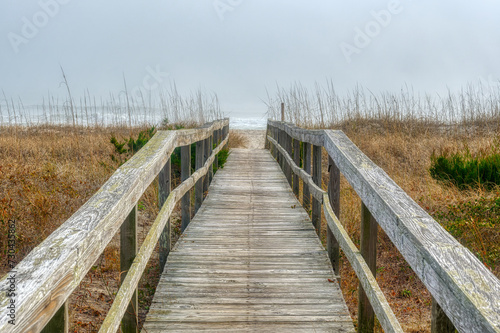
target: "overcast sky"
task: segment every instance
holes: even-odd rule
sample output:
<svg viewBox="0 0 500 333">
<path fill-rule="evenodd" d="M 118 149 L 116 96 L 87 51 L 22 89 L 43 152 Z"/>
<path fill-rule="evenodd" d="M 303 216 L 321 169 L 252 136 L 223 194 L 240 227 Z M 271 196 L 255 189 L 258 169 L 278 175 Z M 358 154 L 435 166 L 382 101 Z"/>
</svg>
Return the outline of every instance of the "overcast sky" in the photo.
<svg viewBox="0 0 500 333">
<path fill-rule="evenodd" d="M 103 96 L 123 90 L 123 74 L 129 87 L 155 89 L 175 81 L 181 92 L 187 93 L 200 87 L 217 93 L 224 111 L 231 115 L 261 115 L 265 113 L 266 88 L 273 93 L 277 84 L 285 88 L 297 81 L 308 87 L 331 78 L 340 93 L 359 84 L 373 91 L 396 91 L 406 84 L 413 86 L 417 91 L 442 92 L 447 88 L 458 89 L 469 82 L 491 82 L 500 79 L 500 2 L 496 0 L 343 1 L 313 0 L 155 0 L 151 1 L 111 0 L 1 0 L 0 5 L 0 87 L 8 97 L 21 98 L 27 104 L 39 103 L 48 94 L 65 97 L 60 66 L 64 68 L 74 95 L 81 96 L 86 88 L 94 96 Z"/>
</svg>

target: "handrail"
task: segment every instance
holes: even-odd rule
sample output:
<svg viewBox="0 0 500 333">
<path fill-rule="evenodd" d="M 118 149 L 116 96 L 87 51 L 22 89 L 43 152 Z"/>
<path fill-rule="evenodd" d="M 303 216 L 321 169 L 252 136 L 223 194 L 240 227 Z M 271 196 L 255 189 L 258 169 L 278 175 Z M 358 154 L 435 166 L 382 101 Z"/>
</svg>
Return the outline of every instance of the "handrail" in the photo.
<svg viewBox="0 0 500 333">
<path fill-rule="evenodd" d="M 273 139 L 272 137 L 268 136 L 267 139 L 283 154 L 285 158 L 288 162 L 291 167 L 293 172 L 299 176 L 308 186 L 310 191 L 311 191 L 311 195 L 323 204 L 323 197 L 326 192 L 316 185 L 313 180 L 311 175 L 310 175 L 301 168 L 297 166 L 286 150 Z"/>
<path fill-rule="evenodd" d="M 450 235 L 429 215 L 416 203 L 379 167 L 369 159 L 340 131 L 329 130 L 311 131 L 311 136 L 306 135 L 308 131 L 283 122 L 269 121 L 268 125 L 270 129 L 276 128 L 280 129 L 296 140 L 308 139 L 311 144 L 321 143 L 333 161 L 357 193 L 370 212 L 438 303 L 458 331 L 463 332 L 500 332 L 500 282 L 473 254 Z M 332 230 L 334 215 L 325 214 Z M 345 251 L 346 244 L 339 239 L 340 244 Z M 274 143 L 268 137 L 268 142 Z M 326 206 L 326 211 L 330 213 Z"/>
<path fill-rule="evenodd" d="M 0 332 L 37 332 L 41 331 L 81 281 L 116 233 L 129 213 L 169 159 L 174 149 L 179 146 L 185 146 L 211 137 L 215 131 L 224 129 L 227 137 L 228 119 L 212 122 L 199 129 L 171 131 L 158 131 L 148 143 L 128 161 L 120 167 L 96 193 L 65 222 L 34 249 L 15 267 L 16 275 L 16 325 L 11 325 L 5 320 L 0 321 Z M 6 294 L 8 287 L 7 275 L 0 280 L 0 318 L 7 318 L 7 307 L 11 301 Z"/>
<path fill-rule="evenodd" d="M 216 156 L 228 141 L 228 137 L 226 137 L 213 152 L 202 168 L 199 169 L 186 180 L 179 185 L 176 189 L 171 192 L 150 229 L 141 247 L 120 288 L 117 293 L 114 301 L 99 331 L 103 333 L 106 332 L 110 333 L 116 332 L 120 325 L 120 322 L 127 309 L 128 304 L 139 281 L 150 257 L 171 214 L 175 206 L 188 191 L 193 188 L 197 181 L 207 174 Z"/>
</svg>

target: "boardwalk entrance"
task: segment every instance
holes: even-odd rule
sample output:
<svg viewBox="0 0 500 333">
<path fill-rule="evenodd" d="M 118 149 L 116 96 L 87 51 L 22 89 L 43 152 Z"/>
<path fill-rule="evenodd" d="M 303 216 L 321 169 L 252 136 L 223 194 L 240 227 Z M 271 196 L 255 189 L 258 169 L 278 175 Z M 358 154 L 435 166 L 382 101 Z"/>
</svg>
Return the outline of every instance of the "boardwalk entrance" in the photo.
<svg viewBox="0 0 500 333">
<path fill-rule="evenodd" d="M 207 198 L 191 223 L 170 254 L 142 332 L 203 331 L 226 332 L 354 332 L 353 324 L 335 278 L 326 252 L 319 241 L 308 216 L 293 194 L 280 168 L 267 150 L 254 150 L 234 149 L 230 155 L 225 167 L 215 175 Z"/>
</svg>

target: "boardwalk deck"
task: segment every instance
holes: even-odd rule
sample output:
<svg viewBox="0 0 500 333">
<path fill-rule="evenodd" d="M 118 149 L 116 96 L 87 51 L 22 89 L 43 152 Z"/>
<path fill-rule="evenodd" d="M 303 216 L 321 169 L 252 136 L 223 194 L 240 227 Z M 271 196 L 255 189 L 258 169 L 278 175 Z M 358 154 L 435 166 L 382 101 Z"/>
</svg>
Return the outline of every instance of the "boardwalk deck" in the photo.
<svg viewBox="0 0 500 333">
<path fill-rule="evenodd" d="M 208 331 L 217 332 L 353 332 L 354 328 L 325 251 L 318 239 L 308 216 L 294 196 L 283 173 L 268 151 L 235 149 L 231 153 L 224 169 L 216 173 L 207 198 L 191 223 L 170 254 L 142 332 Z"/>
</svg>

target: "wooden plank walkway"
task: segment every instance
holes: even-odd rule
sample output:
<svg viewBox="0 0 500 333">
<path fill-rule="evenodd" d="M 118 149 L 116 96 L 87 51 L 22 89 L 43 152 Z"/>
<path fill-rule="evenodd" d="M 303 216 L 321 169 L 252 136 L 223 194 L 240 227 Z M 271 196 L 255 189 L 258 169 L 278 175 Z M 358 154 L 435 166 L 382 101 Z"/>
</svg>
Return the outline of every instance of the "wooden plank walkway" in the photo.
<svg viewBox="0 0 500 333">
<path fill-rule="evenodd" d="M 187 331 L 234 332 L 354 332 L 353 324 L 333 273 L 327 254 L 317 237 L 307 214 L 294 196 L 280 168 L 267 150 L 255 150 L 233 149 L 224 169 L 216 173 L 209 190 L 209 194 L 195 217 L 168 257 L 166 268 L 162 275 L 142 333 Z"/>
</svg>

